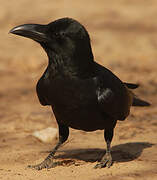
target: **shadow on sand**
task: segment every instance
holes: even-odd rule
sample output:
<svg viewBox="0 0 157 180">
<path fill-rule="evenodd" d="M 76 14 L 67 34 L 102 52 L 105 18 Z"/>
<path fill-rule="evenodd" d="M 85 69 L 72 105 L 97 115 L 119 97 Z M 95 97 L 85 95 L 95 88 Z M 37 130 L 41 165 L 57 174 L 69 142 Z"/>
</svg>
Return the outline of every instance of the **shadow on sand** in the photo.
<svg viewBox="0 0 157 180">
<path fill-rule="evenodd" d="M 113 160 L 115 162 L 126 162 L 131 161 L 139 157 L 145 148 L 149 148 L 155 145 L 148 142 L 134 142 L 132 143 L 127 143 L 114 146 L 113 146 L 111 151 Z M 100 161 L 105 152 L 105 149 L 100 149 L 94 148 L 96 149 L 91 148 L 89 149 L 73 149 L 61 151 L 59 151 L 59 155 L 57 155 L 56 154 L 55 159 L 72 159 L 70 160 L 63 160 L 63 164 L 65 161 L 65 164 L 70 164 L 76 160 L 81 160 L 87 162 L 93 162 Z"/>
</svg>

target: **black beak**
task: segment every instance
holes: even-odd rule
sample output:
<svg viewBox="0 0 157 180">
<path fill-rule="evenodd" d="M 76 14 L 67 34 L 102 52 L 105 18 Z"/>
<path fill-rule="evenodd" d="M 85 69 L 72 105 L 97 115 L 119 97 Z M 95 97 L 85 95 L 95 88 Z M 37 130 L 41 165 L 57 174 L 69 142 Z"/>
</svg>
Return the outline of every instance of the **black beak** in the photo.
<svg viewBox="0 0 157 180">
<path fill-rule="evenodd" d="M 38 42 L 44 42 L 48 41 L 48 37 L 46 35 L 46 25 L 32 24 L 26 24 L 22 25 L 15 27 L 8 32 L 14 34 L 21 36 L 29 38 Z"/>
</svg>

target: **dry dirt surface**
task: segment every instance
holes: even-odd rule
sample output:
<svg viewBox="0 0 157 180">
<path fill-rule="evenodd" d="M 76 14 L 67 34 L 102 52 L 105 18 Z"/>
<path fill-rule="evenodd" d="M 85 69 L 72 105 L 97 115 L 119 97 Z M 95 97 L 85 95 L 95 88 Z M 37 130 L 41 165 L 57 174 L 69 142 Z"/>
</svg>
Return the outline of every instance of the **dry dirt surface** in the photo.
<svg viewBox="0 0 157 180">
<path fill-rule="evenodd" d="M 0 91 L 0 179 L 5 180 L 47 180 L 51 179 L 56 180 L 101 180 L 105 179 L 110 180 L 157 180 L 157 20 L 157 0 L 147 0 L 124 0 L 112 1 L 102 0 L 98 1 L 92 0 L 81 0 L 77 1 L 67 0 L 60 1 L 56 0 L 51 1 L 47 0 L 21 0 L 17 2 L 17 0 L 8 1 L 0 0 L 0 83 L 1 81 Z M 42 107 L 38 101 L 35 90 L 36 82 L 42 74 L 47 64 L 47 59 L 46 55 L 39 45 L 30 40 L 8 34 L 9 29 L 17 25 L 27 23 L 46 23 L 62 17 L 71 17 L 76 19 L 85 25 L 90 33 L 95 60 L 110 69 L 124 81 L 139 83 L 140 87 L 135 92 L 140 97 L 151 102 L 153 106 L 146 108 L 132 108 L 130 116 L 123 122 L 118 122 L 112 144 L 112 152 L 114 163 L 111 168 L 93 169 L 97 162 L 102 156 L 105 151 L 105 142 L 103 138 L 103 131 L 97 131 L 89 133 L 71 129 L 68 143 L 64 144 L 56 155 L 55 161 L 60 161 L 61 165 L 55 168 L 38 171 L 27 168 L 27 165 L 37 163 L 41 161 L 45 158 L 56 142 L 56 140 L 49 144 L 44 144 L 31 136 L 34 131 L 53 126 L 57 127 L 54 116 L 51 111 L 50 107 Z"/>
</svg>

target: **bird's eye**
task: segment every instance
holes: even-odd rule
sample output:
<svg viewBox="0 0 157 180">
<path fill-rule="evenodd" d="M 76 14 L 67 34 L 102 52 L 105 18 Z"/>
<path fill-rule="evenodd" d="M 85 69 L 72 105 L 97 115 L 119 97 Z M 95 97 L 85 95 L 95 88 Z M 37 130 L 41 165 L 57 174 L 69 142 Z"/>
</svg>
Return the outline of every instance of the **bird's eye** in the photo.
<svg viewBox="0 0 157 180">
<path fill-rule="evenodd" d="M 56 32 L 54 33 L 55 37 L 59 37 L 59 33 Z"/>
<path fill-rule="evenodd" d="M 66 35 L 65 34 L 64 32 L 61 32 L 61 35 L 62 37 Z"/>
<path fill-rule="evenodd" d="M 54 38 L 59 39 L 63 39 L 65 37 L 65 33 L 63 32 L 54 32 L 53 35 Z"/>
</svg>

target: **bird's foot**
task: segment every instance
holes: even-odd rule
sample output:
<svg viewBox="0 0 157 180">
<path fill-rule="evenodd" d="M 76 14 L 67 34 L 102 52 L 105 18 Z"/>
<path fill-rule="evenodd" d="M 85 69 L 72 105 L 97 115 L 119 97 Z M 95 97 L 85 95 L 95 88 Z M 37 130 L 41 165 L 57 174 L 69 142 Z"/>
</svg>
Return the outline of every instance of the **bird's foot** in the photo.
<svg viewBox="0 0 157 180">
<path fill-rule="evenodd" d="M 106 153 L 102 159 L 100 163 L 96 164 L 97 165 L 93 168 L 97 169 L 95 168 L 101 168 L 106 167 L 110 168 L 112 164 L 112 157 L 110 153 Z"/>
<path fill-rule="evenodd" d="M 45 168 L 48 169 L 53 168 L 61 164 L 59 163 L 61 162 L 53 162 L 53 160 L 51 159 L 45 159 L 44 161 L 36 165 L 28 165 L 28 168 L 31 168 L 37 170 L 41 170 Z"/>
</svg>

